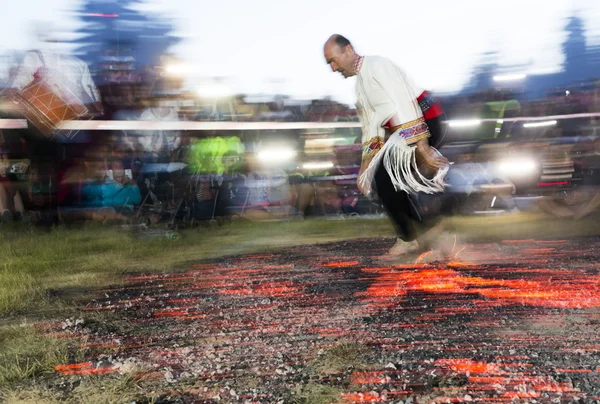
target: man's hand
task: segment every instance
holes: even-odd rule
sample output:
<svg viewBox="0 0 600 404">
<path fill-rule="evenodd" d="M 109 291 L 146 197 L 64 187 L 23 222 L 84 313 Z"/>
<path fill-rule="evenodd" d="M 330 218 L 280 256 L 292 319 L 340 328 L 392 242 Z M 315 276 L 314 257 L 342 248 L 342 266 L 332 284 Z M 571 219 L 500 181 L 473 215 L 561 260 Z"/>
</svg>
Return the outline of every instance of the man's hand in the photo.
<svg viewBox="0 0 600 404">
<path fill-rule="evenodd" d="M 436 171 L 449 165 L 448 159 L 438 153 L 435 149 L 431 148 L 428 142 L 428 139 L 420 139 L 416 144 L 416 152 L 419 164 L 421 166 L 427 170 L 431 170 Z"/>
<path fill-rule="evenodd" d="M 448 159 L 441 155 L 435 152 L 431 152 L 433 153 L 428 153 L 421 156 L 421 160 L 424 165 L 428 168 L 433 169 L 440 169 L 446 167 L 449 163 Z"/>
<path fill-rule="evenodd" d="M 97 101 L 92 104 L 92 105 L 94 109 L 94 112 L 100 115 L 102 115 L 104 114 L 103 105 L 100 101 Z"/>
<path fill-rule="evenodd" d="M 103 105 L 100 101 L 96 101 L 91 104 L 88 105 L 88 110 L 87 117 L 89 118 L 93 118 L 100 117 L 104 115 Z"/>
<path fill-rule="evenodd" d="M 363 188 L 359 179 L 357 179 L 357 186 L 360 192 L 365 196 L 369 195 L 368 194 L 368 192 Z M 360 176 L 359 177 L 360 179 Z"/>
<path fill-rule="evenodd" d="M 363 157 L 360 170 L 358 174 L 357 181 L 357 186 L 359 190 L 363 195 L 367 196 L 369 194 L 368 193 L 361 184 L 360 179 L 360 178 L 369 165 L 372 159 L 372 155 L 371 157 Z"/>
</svg>

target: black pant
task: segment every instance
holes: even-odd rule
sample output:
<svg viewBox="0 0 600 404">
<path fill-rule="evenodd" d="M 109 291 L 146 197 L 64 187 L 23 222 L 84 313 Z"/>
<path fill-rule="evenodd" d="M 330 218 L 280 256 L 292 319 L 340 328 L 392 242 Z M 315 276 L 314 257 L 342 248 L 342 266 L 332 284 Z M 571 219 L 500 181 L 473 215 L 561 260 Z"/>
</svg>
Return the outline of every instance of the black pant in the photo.
<svg viewBox="0 0 600 404">
<path fill-rule="evenodd" d="M 429 195 L 424 194 L 410 195 L 403 191 L 396 191 L 391 179 L 382 162 L 381 162 L 374 176 L 374 181 L 379 198 L 387 213 L 395 225 L 398 237 L 404 241 L 409 242 L 413 241 L 420 235 L 439 223 L 442 219 L 442 215 L 448 212 L 448 203 L 445 203 L 445 198 L 443 194 Z"/>
<path fill-rule="evenodd" d="M 439 150 L 443 145 L 445 141 L 446 134 L 447 128 L 443 124 L 443 119 L 445 119 L 445 114 L 426 120 L 426 123 L 429 129 L 431 136 L 429 139 L 429 144 Z"/>
<path fill-rule="evenodd" d="M 396 191 L 389 175 L 385 169 L 382 161 L 376 171 L 374 180 L 378 196 L 382 204 L 395 225 L 399 239 L 409 242 L 414 240 L 420 235 L 439 223 L 444 216 L 448 216 L 453 213 L 455 204 L 454 197 L 450 194 L 445 193 L 433 194 L 409 194 L 403 191 Z M 442 123 L 443 115 L 426 121 L 431 135 L 429 142 L 432 147 L 440 148 L 445 140 L 446 130 Z"/>
</svg>

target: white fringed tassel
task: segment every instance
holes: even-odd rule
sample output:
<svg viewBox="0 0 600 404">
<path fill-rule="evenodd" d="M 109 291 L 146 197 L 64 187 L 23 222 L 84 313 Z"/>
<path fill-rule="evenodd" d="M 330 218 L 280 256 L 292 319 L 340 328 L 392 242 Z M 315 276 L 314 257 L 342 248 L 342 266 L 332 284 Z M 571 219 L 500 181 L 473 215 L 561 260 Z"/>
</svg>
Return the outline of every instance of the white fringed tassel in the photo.
<svg viewBox="0 0 600 404">
<path fill-rule="evenodd" d="M 396 190 L 411 193 L 418 193 L 420 192 L 430 194 L 443 192 L 445 185 L 444 179 L 448 171 L 449 167 L 440 168 L 433 178 L 429 179 L 423 176 L 418 169 L 416 158 L 416 146 L 408 146 L 405 139 L 395 134 L 393 134 L 374 157 L 359 179 L 361 187 L 369 194 L 372 189 L 372 185 L 375 173 L 383 157 L 384 167 L 388 173 Z"/>
</svg>

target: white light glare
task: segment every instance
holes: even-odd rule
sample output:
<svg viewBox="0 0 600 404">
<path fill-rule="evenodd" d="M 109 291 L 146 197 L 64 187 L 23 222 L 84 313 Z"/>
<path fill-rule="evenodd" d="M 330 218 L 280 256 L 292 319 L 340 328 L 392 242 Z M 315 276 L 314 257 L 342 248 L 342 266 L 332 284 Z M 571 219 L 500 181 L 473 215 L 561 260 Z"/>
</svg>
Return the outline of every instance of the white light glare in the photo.
<svg viewBox="0 0 600 404">
<path fill-rule="evenodd" d="M 258 154 L 258 158 L 262 161 L 266 163 L 286 162 L 292 160 L 297 154 L 295 150 L 287 148 L 273 148 L 261 150 Z"/>
<path fill-rule="evenodd" d="M 313 169 L 323 169 L 330 168 L 334 166 L 333 162 L 329 161 L 330 162 L 314 162 L 304 163 L 303 168 L 308 170 Z"/>
<path fill-rule="evenodd" d="M 527 158 L 513 158 L 509 159 L 503 160 L 498 163 L 498 168 L 503 174 L 510 175 L 525 175 L 529 174 L 533 172 L 537 169 L 537 165 L 535 161 L 531 159 Z"/>
<path fill-rule="evenodd" d="M 313 141 L 318 142 L 342 142 L 346 140 L 347 139 L 339 137 L 337 138 L 322 138 L 312 139 Z"/>
<path fill-rule="evenodd" d="M 533 128 L 540 127 L 553 126 L 557 124 L 557 121 L 555 120 L 551 120 L 553 121 L 544 121 L 538 122 L 526 123 L 522 126 L 525 128 Z"/>
<path fill-rule="evenodd" d="M 481 120 L 452 120 L 448 122 L 448 123 L 450 127 L 472 127 L 477 126 L 481 124 Z"/>
<path fill-rule="evenodd" d="M 527 75 L 523 73 L 517 73 L 519 74 L 514 74 L 498 75 L 493 77 L 493 80 L 499 82 L 512 81 L 516 81 L 526 79 Z"/>
<path fill-rule="evenodd" d="M 200 87 L 197 91 L 200 97 L 207 98 L 224 98 L 230 96 L 231 94 L 229 87 L 221 84 L 208 84 Z"/>
<path fill-rule="evenodd" d="M 190 66 L 183 64 L 170 64 L 172 65 L 167 65 L 165 69 L 168 74 L 172 75 L 176 75 L 174 76 L 183 75 L 189 73 L 191 70 Z"/>
</svg>

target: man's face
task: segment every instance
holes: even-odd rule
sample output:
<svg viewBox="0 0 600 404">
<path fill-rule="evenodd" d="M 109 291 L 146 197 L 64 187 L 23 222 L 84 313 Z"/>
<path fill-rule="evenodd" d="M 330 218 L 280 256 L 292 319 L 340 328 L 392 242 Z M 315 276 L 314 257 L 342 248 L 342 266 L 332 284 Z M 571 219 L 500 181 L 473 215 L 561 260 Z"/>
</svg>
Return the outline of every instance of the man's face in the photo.
<svg viewBox="0 0 600 404">
<path fill-rule="evenodd" d="M 341 73 L 346 78 L 356 75 L 355 68 L 354 53 L 351 46 L 349 45 L 341 49 L 335 42 L 328 42 L 324 48 L 324 56 L 327 62 L 331 67 L 332 71 Z"/>
</svg>

